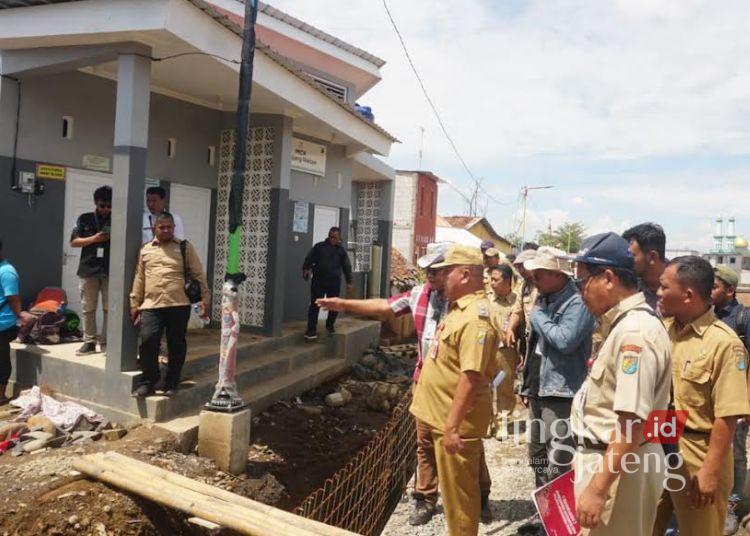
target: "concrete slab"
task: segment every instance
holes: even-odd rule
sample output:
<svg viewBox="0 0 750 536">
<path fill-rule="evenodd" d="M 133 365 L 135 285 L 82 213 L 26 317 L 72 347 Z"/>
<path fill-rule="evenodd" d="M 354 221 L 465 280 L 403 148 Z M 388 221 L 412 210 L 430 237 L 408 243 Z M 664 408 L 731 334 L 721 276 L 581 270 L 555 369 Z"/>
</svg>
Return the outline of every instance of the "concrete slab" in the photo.
<svg viewBox="0 0 750 536">
<path fill-rule="evenodd" d="M 200 419 L 199 415 L 183 417 L 156 424 L 156 427 L 166 430 L 175 436 L 181 452 L 184 454 L 188 454 L 192 453 L 197 445 L 198 439 L 198 434 Z"/>
<path fill-rule="evenodd" d="M 27 352 L 31 354 L 75 363 L 77 365 L 101 369 L 105 369 L 106 356 L 100 352 L 84 356 L 76 356 L 75 352 L 82 344 L 82 342 L 65 343 L 52 345 L 29 345 L 15 342 L 11 344 L 11 350 L 16 351 Z"/>
</svg>

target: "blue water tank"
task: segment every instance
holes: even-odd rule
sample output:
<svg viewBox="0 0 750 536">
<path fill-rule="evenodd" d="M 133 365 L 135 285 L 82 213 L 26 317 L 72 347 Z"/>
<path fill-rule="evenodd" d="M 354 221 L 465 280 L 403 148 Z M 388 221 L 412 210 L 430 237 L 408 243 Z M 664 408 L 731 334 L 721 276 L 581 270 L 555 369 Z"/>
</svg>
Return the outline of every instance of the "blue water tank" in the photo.
<svg viewBox="0 0 750 536">
<path fill-rule="evenodd" d="M 374 122 L 374 115 L 370 106 L 365 106 L 355 103 L 355 107 L 356 111 L 366 119 L 370 121 Z"/>
</svg>

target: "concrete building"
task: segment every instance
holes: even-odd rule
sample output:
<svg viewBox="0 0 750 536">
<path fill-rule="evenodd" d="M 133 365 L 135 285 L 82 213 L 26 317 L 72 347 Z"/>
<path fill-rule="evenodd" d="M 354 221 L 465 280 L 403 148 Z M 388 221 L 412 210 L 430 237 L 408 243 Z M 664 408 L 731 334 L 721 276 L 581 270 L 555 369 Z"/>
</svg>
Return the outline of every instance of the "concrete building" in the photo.
<svg viewBox="0 0 750 536">
<path fill-rule="evenodd" d="M 720 217 L 715 222 L 715 228 L 713 237 L 714 241 L 714 246 L 711 251 L 703 255 L 713 266 L 725 265 L 737 271 L 740 275 L 740 280 L 742 285 L 750 285 L 750 249 L 748 249 L 748 241 L 742 236 L 737 234 L 736 229 L 736 222 L 734 217 L 730 217 L 726 221 Z"/>
<path fill-rule="evenodd" d="M 489 240 L 493 241 L 497 249 L 502 253 L 507 255 L 511 253 L 512 245 L 509 241 L 497 233 L 487 219 L 483 217 L 459 216 L 438 216 L 436 232 L 436 240 L 455 242 L 478 247 L 482 241 Z"/>
<path fill-rule="evenodd" d="M 427 245 L 435 240 L 435 232 L 437 213 L 438 185 L 442 180 L 431 172 L 427 171 L 404 171 L 400 170 L 396 172 L 395 189 L 393 233 L 393 246 L 410 262 L 414 265 L 419 257 L 425 254 Z"/>
<path fill-rule="evenodd" d="M 110 284 L 109 342 L 105 370 L 89 400 L 102 403 L 95 397 L 128 381 L 136 377 L 136 332 L 128 319 L 128 297 L 139 247 L 145 186 L 159 183 L 169 191 L 170 210 L 183 216 L 187 235 L 205 262 L 214 296 L 220 295 L 227 255 L 227 208 L 232 159 L 244 2 L 231 0 L 0 0 L 0 175 L 7 185 L 0 199 L 0 222 L 6 254 L 20 272 L 24 305 L 44 286 L 63 286 L 73 309 L 79 308 L 76 273 L 79 252 L 67 246 L 76 216 L 93 209 L 92 190 L 110 183 L 114 192 Z M 395 137 L 358 113 L 353 104 L 380 81 L 384 61 L 263 3 L 258 20 L 243 221 L 241 270 L 250 276 L 242 288 L 242 326 L 264 336 L 281 337 L 285 324 L 305 318 L 308 290 L 299 273 L 305 253 L 335 225 L 340 225 L 355 265 L 359 290 L 370 267 L 370 247 L 375 242 L 390 250 L 394 171 L 373 155 L 387 156 Z M 38 376 L 63 393 L 79 396 L 79 386 Z M 379 271 L 383 293 L 387 292 L 389 255 L 384 255 Z M 218 321 L 219 299 L 213 300 L 213 318 Z"/>
</svg>

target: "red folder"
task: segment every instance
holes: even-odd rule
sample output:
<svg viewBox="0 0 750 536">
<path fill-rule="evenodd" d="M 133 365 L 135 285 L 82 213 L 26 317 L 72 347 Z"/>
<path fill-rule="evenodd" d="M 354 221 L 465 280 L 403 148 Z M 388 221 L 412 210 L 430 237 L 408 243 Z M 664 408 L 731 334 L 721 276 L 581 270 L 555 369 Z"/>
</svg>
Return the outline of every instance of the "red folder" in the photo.
<svg viewBox="0 0 750 536">
<path fill-rule="evenodd" d="M 532 498 L 548 536 L 577 536 L 581 530 L 576 514 L 574 488 L 574 474 L 572 470 L 565 473 L 532 493 Z"/>
</svg>

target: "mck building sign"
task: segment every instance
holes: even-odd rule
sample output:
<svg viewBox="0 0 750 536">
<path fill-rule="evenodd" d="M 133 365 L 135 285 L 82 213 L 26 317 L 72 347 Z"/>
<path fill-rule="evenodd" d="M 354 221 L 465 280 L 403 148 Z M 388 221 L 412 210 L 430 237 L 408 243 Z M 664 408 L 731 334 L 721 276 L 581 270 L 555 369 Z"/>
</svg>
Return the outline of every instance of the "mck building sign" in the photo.
<svg viewBox="0 0 750 536">
<path fill-rule="evenodd" d="M 292 138 L 291 168 L 295 170 L 304 172 L 319 176 L 325 176 L 326 158 L 326 147 L 322 145 L 297 138 Z"/>
</svg>

